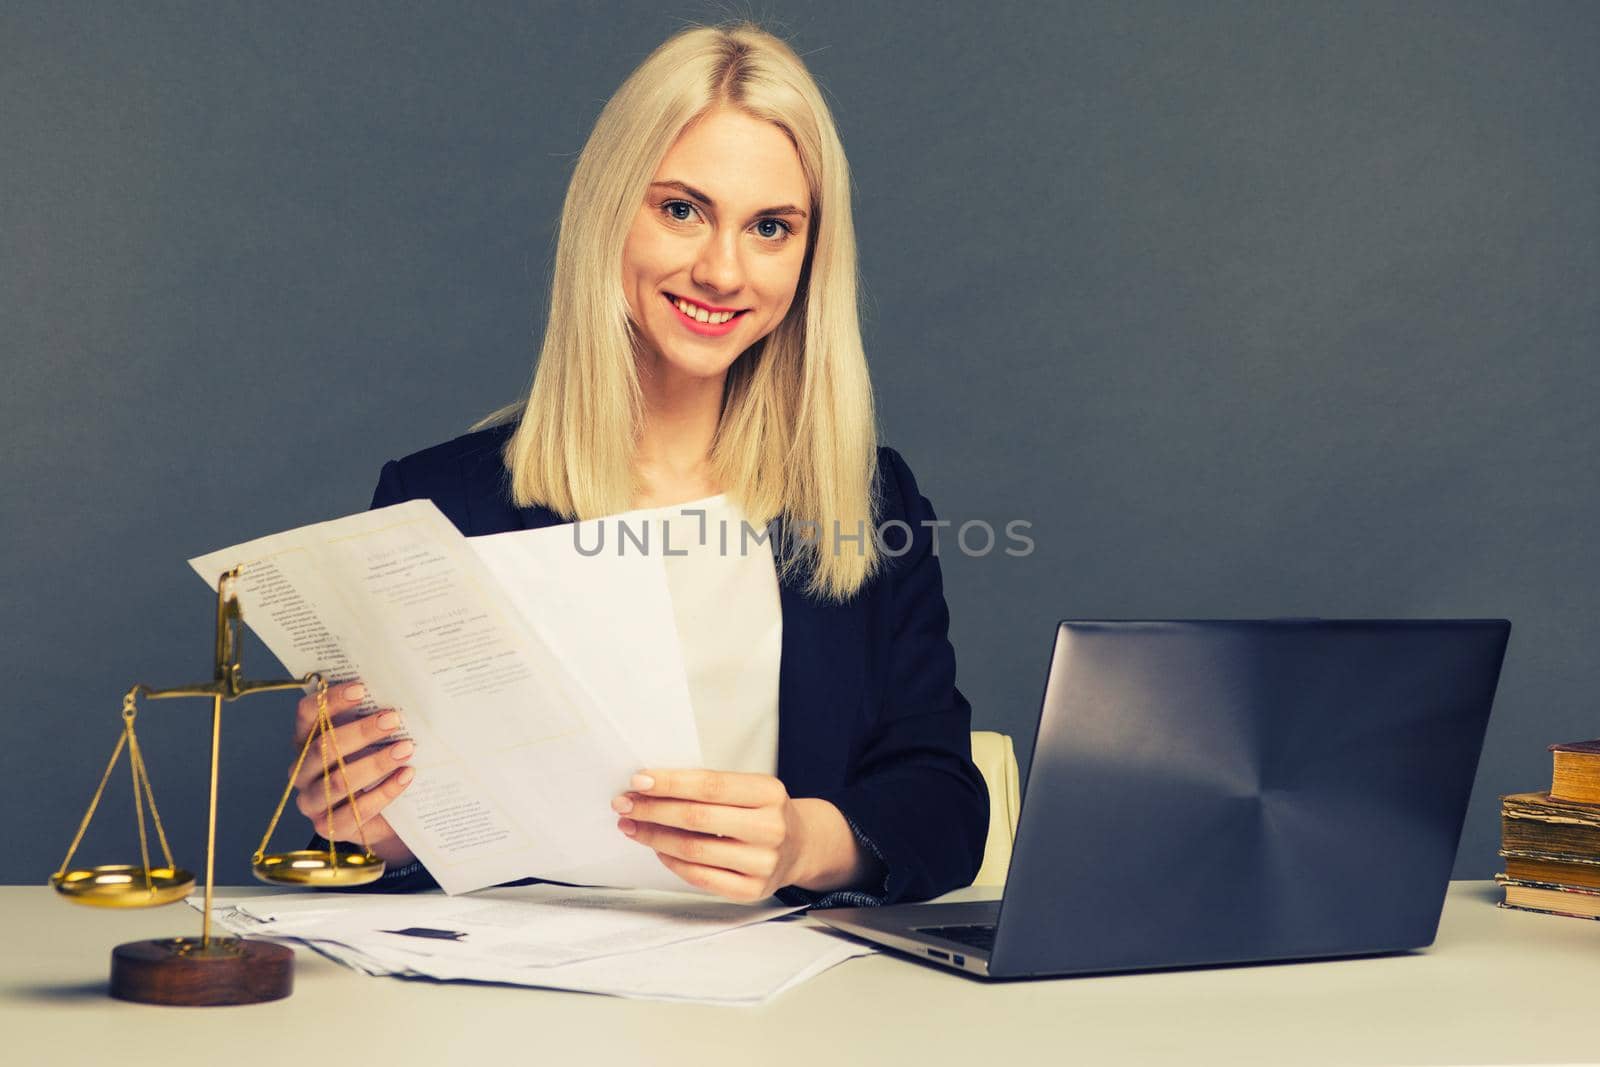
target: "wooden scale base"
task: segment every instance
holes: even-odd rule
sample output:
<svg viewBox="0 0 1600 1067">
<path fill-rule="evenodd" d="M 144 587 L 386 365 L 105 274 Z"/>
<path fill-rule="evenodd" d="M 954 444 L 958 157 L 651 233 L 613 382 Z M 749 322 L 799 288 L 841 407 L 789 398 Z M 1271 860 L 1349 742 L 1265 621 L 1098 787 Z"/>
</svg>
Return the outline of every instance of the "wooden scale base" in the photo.
<svg viewBox="0 0 1600 1067">
<path fill-rule="evenodd" d="M 289 997 L 293 988 L 293 950 L 286 946 L 262 941 L 233 938 L 213 938 L 203 948 L 201 939 L 178 937 L 124 943 L 113 949 L 109 992 L 112 997 L 133 1002 L 179 1006 L 221 1006 L 260 1003 Z"/>
</svg>

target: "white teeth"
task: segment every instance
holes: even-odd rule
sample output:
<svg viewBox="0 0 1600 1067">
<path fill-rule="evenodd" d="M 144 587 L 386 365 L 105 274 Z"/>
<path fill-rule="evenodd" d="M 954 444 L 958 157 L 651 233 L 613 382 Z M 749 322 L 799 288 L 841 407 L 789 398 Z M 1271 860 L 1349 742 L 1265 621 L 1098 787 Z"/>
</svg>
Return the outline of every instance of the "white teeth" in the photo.
<svg viewBox="0 0 1600 1067">
<path fill-rule="evenodd" d="M 676 307 L 687 316 L 701 323 L 712 324 L 720 324 L 729 321 L 737 312 L 717 312 L 713 313 L 677 298 L 674 302 Z"/>
</svg>

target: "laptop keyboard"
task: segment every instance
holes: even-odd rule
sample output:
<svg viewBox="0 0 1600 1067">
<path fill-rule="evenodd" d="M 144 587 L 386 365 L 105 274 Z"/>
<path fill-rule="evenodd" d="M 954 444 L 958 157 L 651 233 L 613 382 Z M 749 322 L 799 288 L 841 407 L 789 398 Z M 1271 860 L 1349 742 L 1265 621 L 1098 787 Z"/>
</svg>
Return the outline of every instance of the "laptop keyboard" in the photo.
<svg viewBox="0 0 1600 1067">
<path fill-rule="evenodd" d="M 918 932 L 987 951 L 993 948 L 996 926 L 992 924 L 967 924 L 959 925 L 924 927 L 915 928 Z"/>
</svg>

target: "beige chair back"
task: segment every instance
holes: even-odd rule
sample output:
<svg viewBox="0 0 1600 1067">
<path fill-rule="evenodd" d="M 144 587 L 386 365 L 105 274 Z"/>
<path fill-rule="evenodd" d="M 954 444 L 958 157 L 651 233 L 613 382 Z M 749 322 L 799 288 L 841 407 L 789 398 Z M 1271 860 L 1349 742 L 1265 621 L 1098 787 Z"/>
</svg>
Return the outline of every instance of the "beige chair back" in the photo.
<svg viewBox="0 0 1600 1067">
<path fill-rule="evenodd" d="M 1012 741 L 1008 735 L 989 731 L 973 731 L 971 735 L 972 759 L 982 774 L 988 787 L 990 802 L 990 820 L 983 863 L 972 885 L 1002 887 L 1007 877 L 1020 807 L 1019 771 Z"/>
</svg>

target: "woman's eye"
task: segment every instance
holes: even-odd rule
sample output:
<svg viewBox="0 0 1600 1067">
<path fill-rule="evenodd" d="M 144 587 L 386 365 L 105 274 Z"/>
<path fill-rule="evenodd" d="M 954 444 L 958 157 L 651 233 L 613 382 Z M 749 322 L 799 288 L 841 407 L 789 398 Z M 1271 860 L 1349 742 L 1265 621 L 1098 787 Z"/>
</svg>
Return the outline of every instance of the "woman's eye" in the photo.
<svg viewBox="0 0 1600 1067">
<path fill-rule="evenodd" d="M 663 203 L 662 210 L 667 213 L 669 217 L 675 221 L 683 222 L 691 219 L 697 210 L 692 204 L 679 200 L 670 200 Z M 682 209 L 684 213 L 680 214 L 678 209 Z"/>
<path fill-rule="evenodd" d="M 781 220 L 768 218 L 761 220 L 756 224 L 759 234 L 766 239 L 785 240 L 793 231 L 789 225 Z M 762 228 L 769 227 L 775 227 L 769 232 Z"/>
</svg>

